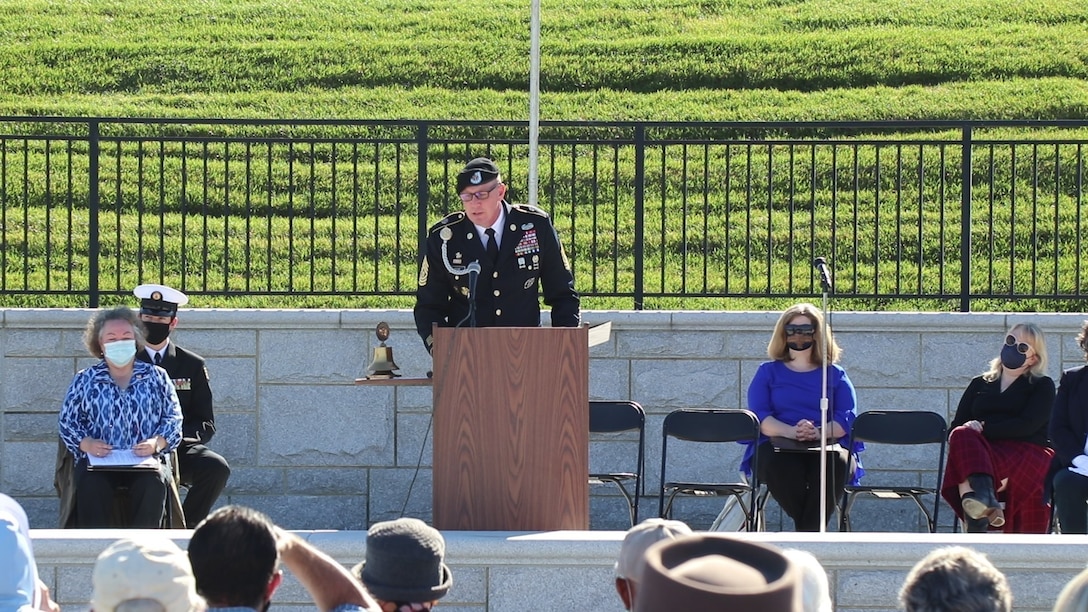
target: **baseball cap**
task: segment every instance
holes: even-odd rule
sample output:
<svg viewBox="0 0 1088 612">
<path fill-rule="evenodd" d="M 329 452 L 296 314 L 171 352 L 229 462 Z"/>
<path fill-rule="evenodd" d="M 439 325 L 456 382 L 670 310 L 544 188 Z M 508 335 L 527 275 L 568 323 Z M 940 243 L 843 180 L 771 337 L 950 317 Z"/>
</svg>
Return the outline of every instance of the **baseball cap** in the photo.
<svg viewBox="0 0 1088 612">
<path fill-rule="evenodd" d="M 629 530 L 624 538 L 615 567 L 617 577 L 638 580 L 637 570 L 641 564 L 644 553 L 652 545 L 661 540 L 670 539 L 692 534 L 692 530 L 682 521 L 659 518 L 648 518 Z"/>
<path fill-rule="evenodd" d="M 116 540 L 97 557 L 92 576 L 93 590 L 90 606 L 97 612 L 112 612 L 121 603 L 132 600 L 143 599 L 158 601 L 167 612 L 187 612 L 205 610 L 205 604 L 196 592 L 195 582 L 188 557 L 173 541 L 155 534 Z"/>
</svg>

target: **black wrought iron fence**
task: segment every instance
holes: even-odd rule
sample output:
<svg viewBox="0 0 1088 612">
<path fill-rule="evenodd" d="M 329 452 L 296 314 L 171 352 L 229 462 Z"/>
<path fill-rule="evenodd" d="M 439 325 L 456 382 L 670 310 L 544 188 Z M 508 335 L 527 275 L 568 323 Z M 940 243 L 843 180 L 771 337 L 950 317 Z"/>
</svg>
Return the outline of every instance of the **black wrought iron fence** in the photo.
<svg viewBox="0 0 1088 612">
<path fill-rule="evenodd" d="M 813 298 L 821 295 L 811 260 L 825 256 L 835 270 L 834 296 L 876 309 L 909 299 L 967 311 L 975 304 L 1030 299 L 1074 309 L 1085 296 L 1081 266 L 1087 121 L 1029 122 L 904 122 L 735 123 L 541 122 L 538 204 L 554 217 L 573 265 L 577 287 L 587 298 L 616 298 L 634 308 L 689 307 L 731 298 Z M 194 295 L 319 296 L 410 296 L 414 292 L 420 241 L 427 227 L 460 204 L 452 192 L 453 176 L 466 159 L 485 154 L 499 161 L 515 201 L 524 201 L 528 171 L 528 132 L 524 122 L 392 121 L 267 121 L 0 117 L 0 292 L 9 296 L 58 295 L 95 307 L 103 296 L 121 296 L 141 282 L 166 282 Z"/>
</svg>

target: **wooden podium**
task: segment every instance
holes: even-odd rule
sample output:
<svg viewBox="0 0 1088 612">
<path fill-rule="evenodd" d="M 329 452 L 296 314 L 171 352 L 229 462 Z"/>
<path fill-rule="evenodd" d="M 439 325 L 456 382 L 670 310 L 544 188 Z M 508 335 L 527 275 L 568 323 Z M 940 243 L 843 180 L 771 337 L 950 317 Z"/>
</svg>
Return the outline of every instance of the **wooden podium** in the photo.
<svg viewBox="0 0 1088 612">
<path fill-rule="evenodd" d="M 434 328 L 433 363 L 434 447 L 433 459 L 433 523 L 440 530 L 584 530 L 589 528 L 588 495 L 588 328 Z"/>
</svg>

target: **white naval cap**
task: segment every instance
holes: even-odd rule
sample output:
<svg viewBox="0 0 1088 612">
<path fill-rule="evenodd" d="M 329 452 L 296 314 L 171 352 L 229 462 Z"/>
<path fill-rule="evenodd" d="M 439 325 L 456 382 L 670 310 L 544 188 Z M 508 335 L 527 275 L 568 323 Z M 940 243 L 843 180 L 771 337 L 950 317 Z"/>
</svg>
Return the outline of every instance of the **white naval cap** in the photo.
<svg viewBox="0 0 1088 612">
<path fill-rule="evenodd" d="M 136 287 L 132 292 L 136 297 L 141 298 L 141 313 L 156 316 L 176 316 L 177 308 L 188 303 L 188 297 L 183 293 L 168 286 L 157 284 L 143 284 Z"/>
</svg>

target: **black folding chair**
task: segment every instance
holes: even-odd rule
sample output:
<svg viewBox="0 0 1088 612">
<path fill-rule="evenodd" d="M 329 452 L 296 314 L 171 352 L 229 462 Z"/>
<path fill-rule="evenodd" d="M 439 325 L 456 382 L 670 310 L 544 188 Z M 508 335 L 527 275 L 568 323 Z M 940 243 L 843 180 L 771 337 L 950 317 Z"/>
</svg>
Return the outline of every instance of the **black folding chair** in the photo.
<svg viewBox="0 0 1088 612">
<path fill-rule="evenodd" d="M 730 443 L 744 441 L 757 442 L 759 434 L 759 423 L 755 414 L 747 410 L 682 410 L 671 411 L 664 419 L 661 466 L 661 490 L 659 496 L 659 516 L 663 518 L 671 517 L 673 502 L 680 495 L 734 497 L 745 513 L 745 528 L 750 531 L 754 530 L 755 491 L 759 487 L 754 475 L 757 471 L 753 460 L 753 478 L 751 482 L 736 481 L 728 482 L 697 482 L 669 481 L 666 477 L 668 462 L 668 443 L 670 438 L 697 443 Z"/>
<path fill-rule="evenodd" d="M 637 523 L 639 498 L 644 486 L 644 478 L 645 414 L 643 409 L 638 403 L 631 401 L 589 401 L 589 428 L 591 434 L 617 434 L 629 432 L 637 432 L 637 455 L 634 472 L 606 472 L 589 474 L 589 484 L 616 484 L 627 503 L 632 527 Z M 628 491 L 627 484 L 632 484 L 632 488 Z"/>
<path fill-rule="evenodd" d="M 867 446 L 883 444 L 894 445 L 914 445 L 939 444 L 939 451 L 936 466 L 936 486 L 932 488 L 909 485 L 901 486 L 872 485 L 866 486 L 845 486 L 839 528 L 842 532 L 851 530 L 850 513 L 854 503 L 859 496 L 872 499 L 885 500 L 912 499 L 926 517 L 928 528 L 931 533 L 936 533 L 939 508 L 941 500 L 940 494 L 947 440 L 947 422 L 942 415 L 929 411 L 898 411 L 872 410 L 858 415 L 852 427 L 848 448 L 852 449 L 856 441 L 864 442 Z M 923 499 L 926 495 L 933 495 L 932 512 Z"/>
</svg>

